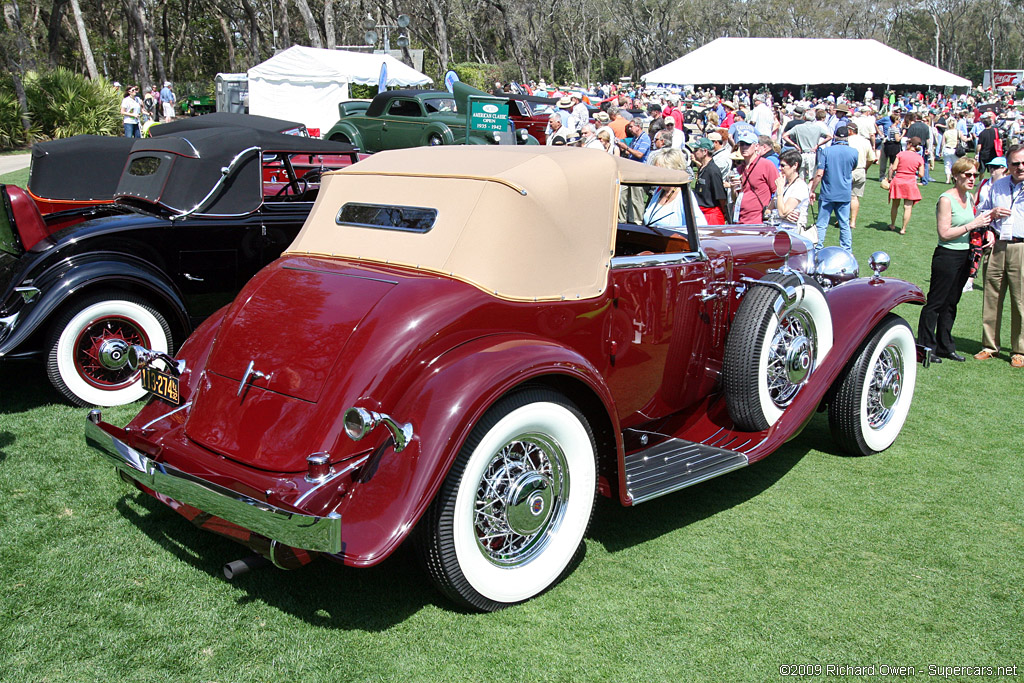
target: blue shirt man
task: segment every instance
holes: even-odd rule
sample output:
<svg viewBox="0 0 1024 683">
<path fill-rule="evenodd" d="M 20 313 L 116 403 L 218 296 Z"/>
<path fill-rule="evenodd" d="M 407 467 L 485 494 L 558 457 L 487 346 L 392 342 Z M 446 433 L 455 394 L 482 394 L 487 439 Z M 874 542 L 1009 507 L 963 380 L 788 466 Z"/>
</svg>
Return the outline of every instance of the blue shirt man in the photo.
<svg viewBox="0 0 1024 683">
<path fill-rule="evenodd" d="M 652 146 L 651 138 L 638 121 L 631 121 L 627 126 L 627 134 L 633 138 L 628 146 L 623 140 L 616 143 L 623 157 L 639 162 L 646 163 L 648 157 Z"/>
<path fill-rule="evenodd" d="M 849 128 L 841 125 L 835 132 L 832 145 L 819 151 L 818 166 L 810 191 L 810 199 L 814 200 L 816 191 L 820 183 L 822 192 L 819 196 L 819 213 L 816 223 L 818 239 L 814 249 L 818 250 L 823 246 L 829 221 L 834 212 L 840 228 L 840 246 L 847 251 L 852 251 L 852 233 L 849 223 L 852 192 L 852 174 L 858 163 L 858 152 L 848 145 Z"/>
<path fill-rule="evenodd" d="M 736 111 L 734 123 L 729 127 L 728 131 L 729 135 L 732 140 L 737 140 L 741 132 L 746 131 L 752 132 L 755 136 L 759 136 L 757 129 L 751 124 L 746 121 L 746 114 L 742 111 Z"/>
</svg>

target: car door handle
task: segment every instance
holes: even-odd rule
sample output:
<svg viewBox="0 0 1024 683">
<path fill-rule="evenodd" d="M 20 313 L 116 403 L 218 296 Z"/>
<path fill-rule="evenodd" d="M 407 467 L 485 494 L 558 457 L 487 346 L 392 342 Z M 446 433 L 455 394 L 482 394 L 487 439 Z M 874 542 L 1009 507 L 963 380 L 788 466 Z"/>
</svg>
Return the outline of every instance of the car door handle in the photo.
<svg viewBox="0 0 1024 683">
<path fill-rule="evenodd" d="M 184 273 L 183 275 L 187 280 L 195 282 L 202 282 L 205 280 L 202 278 L 195 277 L 188 273 Z"/>
</svg>

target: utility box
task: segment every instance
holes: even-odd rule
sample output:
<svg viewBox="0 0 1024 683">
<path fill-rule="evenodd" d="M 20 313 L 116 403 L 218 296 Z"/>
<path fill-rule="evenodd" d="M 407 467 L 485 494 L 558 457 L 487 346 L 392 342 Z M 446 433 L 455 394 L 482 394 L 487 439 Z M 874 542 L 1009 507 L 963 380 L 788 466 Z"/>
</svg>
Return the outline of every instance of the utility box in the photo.
<svg viewBox="0 0 1024 683">
<path fill-rule="evenodd" d="M 216 77 L 216 112 L 247 113 L 249 109 L 248 96 L 248 82 L 247 73 L 218 73 Z"/>
</svg>

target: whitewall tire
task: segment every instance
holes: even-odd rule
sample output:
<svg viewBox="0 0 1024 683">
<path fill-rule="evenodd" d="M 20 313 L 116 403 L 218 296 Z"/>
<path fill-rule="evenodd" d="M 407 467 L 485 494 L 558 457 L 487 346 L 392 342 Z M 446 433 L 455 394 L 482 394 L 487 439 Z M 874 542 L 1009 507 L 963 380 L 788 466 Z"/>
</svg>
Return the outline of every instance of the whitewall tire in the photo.
<svg viewBox="0 0 1024 683">
<path fill-rule="evenodd" d="M 868 455 L 885 450 L 893 444 L 906 421 L 916 385 L 916 347 L 914 337 L 907 323 L 902 318 L 890 313 L 875 329 L 848 364 L 838 381 L 835 395 L 829 406 L 829 423 L 834 438 L 842 450 L 853 455 Z"/>
<path fill-rule="evenodd" d="M 169 352 L 173 349 L 171 333 L 165 318 L 144 299 L 124 292 L 102 292 L 85 298 L 64 310 L 55 320 L 50 330 L 47 372 L 53 386 L 73 403 L 84 406 L 114 406 L 133 402 L 145 396 L 139 373 L 127 367 L 127 347 L 138 344 L 156 351 Z"/>
<path fill-rule="evenodd" d="M 755 432 L 767 429 L 777 421 L 831 349 L 833 337 L 831 316 L 825 296 L 817 283 L 810 280 L 802 282 L 796 275 L 775 273 L 764 276 L 762 281 L 776 283 L 793 293 L 789 302 L 776 287 L 764 284 L 752 286 L 741 303 L 727 338 L 723 368 L 723 380 L 729 413 L 738 429 Z"/>
<path fill-rule="evenodd" d="M 490 611 L 530 599 L 557 583 L 570 568 L 581 550 L 592 515 L 596 491 L 596 452 L 592 432 L 584 416 L 560 394 L 541 388 L 522 391 L 500 400 L 474 428 L 420 527 L 419 548 L 431 576 L 443 592 L 456 601 L 473 608 Z"/>
</svg>

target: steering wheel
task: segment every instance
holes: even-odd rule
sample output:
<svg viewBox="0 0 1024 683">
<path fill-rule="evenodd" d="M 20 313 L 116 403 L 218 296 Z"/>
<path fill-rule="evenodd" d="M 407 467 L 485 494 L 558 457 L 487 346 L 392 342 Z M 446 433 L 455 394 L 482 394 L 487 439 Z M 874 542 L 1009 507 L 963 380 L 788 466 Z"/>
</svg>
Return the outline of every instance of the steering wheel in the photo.
<svg viewBox="0 0 1024 683">
<path fill-rule="evenodd" d="M 299 177 L 294 182 L 290 182 L 282 186 L 274 195 L 276 197 L 282 196 L 288 194 L 288 190 L 292 188 L 294 196 L 300 196 L 308 190 L 309 184 L 305 177 Z"/>
</svg>

